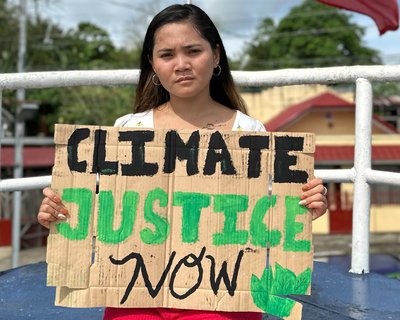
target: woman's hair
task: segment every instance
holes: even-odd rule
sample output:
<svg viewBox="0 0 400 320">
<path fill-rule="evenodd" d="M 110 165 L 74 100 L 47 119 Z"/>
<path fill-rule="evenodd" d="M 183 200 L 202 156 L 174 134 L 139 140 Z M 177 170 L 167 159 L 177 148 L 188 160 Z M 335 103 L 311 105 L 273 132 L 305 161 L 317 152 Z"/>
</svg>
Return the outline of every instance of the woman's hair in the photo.
<svg viewBox="0 0 400 320">
<path fill-rule="evenodd" d="M 206 13 L 197 6 L 190 4 L 172 5 L 163 10 L 155 16 L 149 25 L 144 39 L 141 57 L 140 67 L 141 71 L 137 88 L 134 109 L 135 113 L 149 110 L 166 102 L 170 99 L 169 94 L 161 85 L 155 85 L 152 81 L 154 72 L 151 64 L 156 31 L 165 25 L 170 23 L 183 22 L 190 22 L 193 26 L 210 45 L 213 50 L 219 47 L 220 51 L 220 56 L 219 65 L 221 68 L 221 73 L 217 76 L 213 76 L 210 82 L 210 95 L 216 101 L 232 109 L 239 110 L 246 113 L 246 108 L 243 100 L 240 96 L 231 74 L 225 49 L 218 31 L 214 24 Z"/>
</svg>

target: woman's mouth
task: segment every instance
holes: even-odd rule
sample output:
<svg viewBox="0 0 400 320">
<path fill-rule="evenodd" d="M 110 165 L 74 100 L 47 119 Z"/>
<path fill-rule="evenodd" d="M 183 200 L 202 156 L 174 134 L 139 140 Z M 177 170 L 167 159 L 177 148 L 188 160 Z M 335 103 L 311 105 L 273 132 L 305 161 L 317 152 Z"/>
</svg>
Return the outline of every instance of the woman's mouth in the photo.
<svg viewBox="0 0 400 320">
<path fill-rule="evenodd" d="M 182 76 L 178 78 L 176 82 L 179 83 L 187 81 L 193 80 L 193 77 L 191 76 Z"/>
</svg>

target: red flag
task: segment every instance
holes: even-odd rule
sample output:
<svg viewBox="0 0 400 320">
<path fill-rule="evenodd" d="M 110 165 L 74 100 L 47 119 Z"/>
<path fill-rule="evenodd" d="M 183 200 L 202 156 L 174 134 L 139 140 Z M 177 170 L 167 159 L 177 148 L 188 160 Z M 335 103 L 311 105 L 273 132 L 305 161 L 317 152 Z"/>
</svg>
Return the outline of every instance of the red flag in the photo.
<svg viewBox="0 0 400 320">
<path fill-rule="evenodd" d="M 377 25 L 381 35 L 390 30 L 397 30 L 399 26 L 399 10 L 397 0 L 316 0 L 325 4 L 348 10 L 353 11 L 370 16 L 375 22 Z"/>
</svg>

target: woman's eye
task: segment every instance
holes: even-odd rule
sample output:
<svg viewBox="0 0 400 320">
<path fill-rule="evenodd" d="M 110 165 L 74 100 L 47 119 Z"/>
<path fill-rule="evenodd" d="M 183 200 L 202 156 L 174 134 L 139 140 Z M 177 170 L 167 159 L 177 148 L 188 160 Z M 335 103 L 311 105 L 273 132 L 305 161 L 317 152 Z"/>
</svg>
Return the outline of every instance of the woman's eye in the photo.
<svg viewBox="0 0 400 320">
<path fill-rule="evenodd" d="M 161 58 L 167 58 L 172 56 L 173 54 L 172 52 L 168 51 L 162 51 L 164 52 L 159 52 L 158 57 Z"/>
<path fill-rule="evenodd" d="M 188 51 L 190 52 L 188 53 L 192 54 L 196 54 L 202 51 L 199 49 L 192 49 Z"/>
</svg>

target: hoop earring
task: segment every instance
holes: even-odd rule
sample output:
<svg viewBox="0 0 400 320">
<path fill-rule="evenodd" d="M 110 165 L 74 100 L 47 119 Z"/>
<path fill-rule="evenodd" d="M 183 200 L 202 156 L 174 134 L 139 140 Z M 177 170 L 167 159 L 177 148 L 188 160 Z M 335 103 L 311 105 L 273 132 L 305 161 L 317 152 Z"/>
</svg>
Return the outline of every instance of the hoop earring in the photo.
<svg viewBox="0 0 400 320">
<path fill-rule="evenodd" d="M 218 69 L 217 70 L 216 74 L 214 70 L 213 75 L 213 76 L 217 77 L 221 74 L 222 70 L 220 66 L 221 65 L 216 65 L 218 66 L 214 69 Z"/>
<path fill-rule="evenodd" d="M 152 78 L 152 82 L 155 86 L 159 86 L 161 85 L 161 81 L 160 83 L 159 79 L 156 74 L 153 74 Z"/>
</svg>

